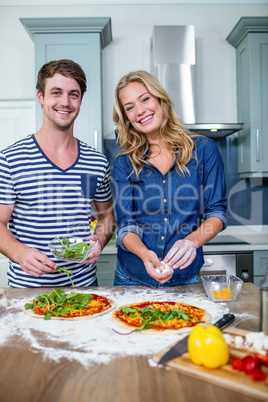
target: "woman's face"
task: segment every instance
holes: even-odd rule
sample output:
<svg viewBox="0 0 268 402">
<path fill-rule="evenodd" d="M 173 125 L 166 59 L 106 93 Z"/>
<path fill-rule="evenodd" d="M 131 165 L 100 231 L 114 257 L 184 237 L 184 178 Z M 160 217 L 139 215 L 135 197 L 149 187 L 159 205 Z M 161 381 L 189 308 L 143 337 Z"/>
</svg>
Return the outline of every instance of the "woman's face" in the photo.
<svg viewBox="0 0 268 402">
<path fill-rule="evenodd" d="M 127 117 L 134 128 L 142 132 L 148 136 L 157 135 L 159 134 L 159 130 L 163 119 L 163 115 L 159 100 L 154 96 L 149 93 L 146 87 L 142 84 L 138 82 L 131 82 L 127 86 L 121 90 L 120 99 Z"/>
</svg>

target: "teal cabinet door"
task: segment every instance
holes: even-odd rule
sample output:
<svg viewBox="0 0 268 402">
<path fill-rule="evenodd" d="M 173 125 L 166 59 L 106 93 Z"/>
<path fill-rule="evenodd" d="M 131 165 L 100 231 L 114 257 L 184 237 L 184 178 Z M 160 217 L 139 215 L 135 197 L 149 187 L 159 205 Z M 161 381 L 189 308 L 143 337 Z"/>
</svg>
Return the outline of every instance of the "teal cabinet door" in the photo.
<svg viewBox="0 0 268 402">
<path fill-rule="evenodd" d="M 96 266 L 97 264 L 97 273 L 98 285 L 101 286 L 113 286 L 114 280 L 114 275 L 116 267 L 117 259 L 117 254 L 102 254 L 97 261 Z"/>
<path fill-rule="evenodd" d="M 268 177 L 268 160 L 267 156 L 268 142 L 268 43 L 268 33 L 249 33 L 239 45 L 237 48 L 237 82 L 238 120 L 244 122 L 244 128 L 238 135 L 238 170 L 242 177 Z"/>
<path fill-rule="evenodd" d="M 261 281 L 266 275 L 267 268 L 268 262 L 268 251 L 263 250 L 265 251 L 254 251 L 253 255 L 254 269 L 254 284 L 258 287 Z"/>
<path fill-rule="evenodd" d="M 87 77 L 87 91 L 84 96 L 81 107 L 80 113 L 74 125 L 74 136 L 102 152 L 103 148 L 102 129 L 102 71 L 101 48 L 101 41 L 99 33 L 53 33 L 43 34 L 35 34 L 35 65 L 36 77 L 41 66 L 47 62 L 53 60 L 57 60 L 66 58 L 74 61 L 81 65 Z M 37 101 L 36 106 L 36 129 L 40 129 L 42 122 L 42 111 L 40 106 Z"/>
</svg>

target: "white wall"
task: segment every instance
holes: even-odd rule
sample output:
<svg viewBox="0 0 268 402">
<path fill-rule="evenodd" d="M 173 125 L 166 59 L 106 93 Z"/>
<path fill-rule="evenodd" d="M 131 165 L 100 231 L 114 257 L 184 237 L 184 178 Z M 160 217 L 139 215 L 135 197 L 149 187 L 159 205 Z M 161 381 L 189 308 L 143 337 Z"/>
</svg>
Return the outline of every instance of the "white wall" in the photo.
<svg viewBox="0 0 268 402">
<path fill-rule="evenodd" d="M 231 123 L 237 122 L 236 101 L 235 50 L 225 39 L 242 16 L 268 16 L 268 6 L 264 4 L 260 5 L 240 4 L 228 5 L 181 5 L 138 5 L 58 6 L 0 6 L 0 52 L 1 56 L 0 71 L 0 100 L 35 99 L 34 54 L 34 45 L 18 18 L 57 17 L 111 17 L 112 25 L 113 42 L 103 50 L 103 98 L 104 132 L 105 138 L 113 133 L 112 110 L 113 92 L 116 85 L 121 76 L 130 71 L 138 69 L 150 70 L 150 40 L 154 25 L 181 25 L 194 24 L 196 34 L 196 70 L 197 74 L 196 78 L 197 122 L 208 122 Z"/>
</svg>

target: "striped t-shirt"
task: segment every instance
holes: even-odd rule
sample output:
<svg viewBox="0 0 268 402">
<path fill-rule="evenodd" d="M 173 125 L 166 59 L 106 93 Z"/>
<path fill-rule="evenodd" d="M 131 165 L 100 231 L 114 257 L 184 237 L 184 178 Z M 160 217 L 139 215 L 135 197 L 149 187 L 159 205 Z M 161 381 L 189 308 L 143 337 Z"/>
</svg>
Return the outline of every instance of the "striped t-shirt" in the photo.
<svg viewBox="0 0 268 402">
<path fill-rule="evenodd" d="M 107 158 L 98 151 L 78 140 L 78 156 L 73 165 L 64 170 L 52 163 L 42 151 L 33 134 L 8 147 L 0 153 L 0 204 L 15 205 L 8 227 L 17 240 L 31 247 L 41 250 L 52 260 L 56 262 L 58 266 L 62 266 L 73 271 L 73 281 L 75 286 L 88 286 L 96 280 L 96 264 L 81 264 L 57 260 L 53 256 L 48 247 L 48 243 L 57 236 L 61 237 L 90 236 L 91 208 L 92 201 L 103 202 L 110 200 L 112 196 L 110 186 L 110 170 Z M 71 282 L 65 273 L 58 272 L 45 274 L 38 278 L 32 276 L 24 272 L 18 263 L 9 260 L 8 283 L 10 287 L 30 287 L 71 286 Z"/>
</svg>

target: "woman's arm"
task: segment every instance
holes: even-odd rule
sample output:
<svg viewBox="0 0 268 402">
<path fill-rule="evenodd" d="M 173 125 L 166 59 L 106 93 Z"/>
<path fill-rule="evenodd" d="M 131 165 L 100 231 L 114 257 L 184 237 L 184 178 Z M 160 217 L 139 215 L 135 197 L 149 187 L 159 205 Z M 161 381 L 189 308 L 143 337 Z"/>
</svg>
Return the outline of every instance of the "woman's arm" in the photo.
<svg viewBox="0 0 268 402">
<path fill-rule="evenodd" d="M 198 229 L 190 234 L 184 238 L 192 241 L 195 245 L 196 249 L 202 246 L 212 239 L 220 232 L 223 230 L 223 223 L 220 218 L 215 217 L 211 217 L 204 221 Z"/>
</svg>

